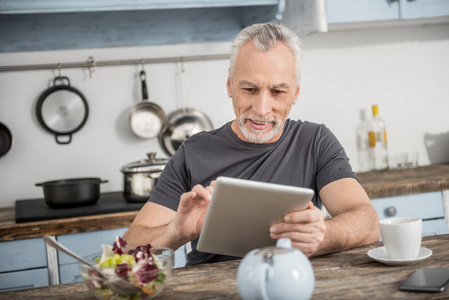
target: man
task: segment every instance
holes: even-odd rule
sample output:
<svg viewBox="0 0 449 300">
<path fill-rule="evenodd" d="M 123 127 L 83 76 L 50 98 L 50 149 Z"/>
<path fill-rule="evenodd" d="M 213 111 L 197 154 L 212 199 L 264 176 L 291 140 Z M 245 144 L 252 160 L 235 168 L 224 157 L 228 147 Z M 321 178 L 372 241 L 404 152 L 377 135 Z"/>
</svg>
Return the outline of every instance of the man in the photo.
<svg viewBox="0 0 449 300">
<path fill-rule="evenodd" d="M 285 26 L 266 24 L 259 24 L 245 28 L 233 42 L 229 76 L 226 83 L 228 95 L 232 100 L 236 119 L 213 131 L 196 134 L 182 144 L 165 168 L 159 180 L 155 191 L 137 216 L 124 238 L 131 245 L 151 244 L 175 249 L 192 240 L 192 250 L 188 255 L 188 265 L 234 259 L 226 256 L 197 252 L 196 246 L 214 187 L 214 181 L 219 175 L 312 188 L 316 195 L 306 210 L 292 212 L 286 215 L 283 221 L 270 227 L 270 236 L 274 239 L 289 237 L 293 245 L 308 256 L 334 252 L 371 243 L 379 239 L 378 217 L 366 193 L 356 179 L 343 148 L 332 133 L 323 125 L 287 119 L 289 112 L 298 99 L 301 59 L 301 53 L 298 37 Z M 323 203 L 332 217 L 326 220 L 320 208 Z"/>
</svg>

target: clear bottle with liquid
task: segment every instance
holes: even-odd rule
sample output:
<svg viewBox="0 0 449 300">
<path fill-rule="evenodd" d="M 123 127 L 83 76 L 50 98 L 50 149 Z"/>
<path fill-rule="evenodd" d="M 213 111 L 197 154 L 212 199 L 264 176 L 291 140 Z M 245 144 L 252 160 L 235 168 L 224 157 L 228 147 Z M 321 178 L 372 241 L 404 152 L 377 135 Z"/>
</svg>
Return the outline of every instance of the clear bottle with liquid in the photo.
<svg viewBox="0 0 449 300">
<path fill-rule="evenodd" d="M 359 168 L 359 172 L 363 172 L 370 171 L 368 155 L 368 150 L 369 146 L 368 141 L 368 129 L 367 131 L 368 121 L 366 115 L 366 111 L 361 109 L 360 114 L 360 122 L 357 127 L 356 132 L 357 136 L 356 137 L 358 158 Z"/>
<path fill-rule="evenodd" d="M 373 116 L 371 120 L 369 120 L 367 124 L 368 138 L 368 160 L 369 170 L 384 170 L 388 169 L 388 161 L 387 138 L 387 133 L 385 123 L 380 117 L 378 111 L 378 105 L 372 105 L 372 112 Z"/>
</svg>

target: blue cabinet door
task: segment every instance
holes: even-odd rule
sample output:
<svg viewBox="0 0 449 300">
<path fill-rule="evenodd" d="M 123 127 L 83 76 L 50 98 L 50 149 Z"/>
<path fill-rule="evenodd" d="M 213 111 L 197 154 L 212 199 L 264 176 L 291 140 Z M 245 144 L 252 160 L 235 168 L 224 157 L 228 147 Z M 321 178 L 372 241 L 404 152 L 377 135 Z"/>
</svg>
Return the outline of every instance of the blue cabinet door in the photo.
<svg viewBox="0 0 449 300">
<path fill-rule="evenodd" d="M 376 199 L 372 199 L 372 203 L 380 219 L 404 217 L 420 217 L 423 221 L 423 236 L 449 233 L 447 222 L 445 218 L 443 197 L 441 192 L 430 192 L 418 194 L 390 197 Z"/>
<path fill-rule="evenodd" d="M 410 19 L 427 18 L 449 16 L 449 0 L 399 0 L 400 8 L 400 19 Z"/>
<path fill-rule="evenodd" d="M 65 246 L 81 256 L 86 256 L 98 252 L 102 252 L 101 244 L 112 245 L 114 242 L 117 235 L 122 237 L 128 228 L 120 228 L 118 229 L 104 230 L 91 232 L 71 234 L 57 236 L 57 240 Z M 63 253 L 59 252 L 58 254 L 59 264 L 60 283 L 63 284 L 82 281 L 79 270 L 78 262 L 74 259 Z"/>
<path fill-rule="evenodd" d="M 397 20 L 399 17 L 399 6 L 398 2 L 393 2 L 390 0 L 327 0 L 326 5 L 327 19 L 329 24 L 341 23 L 358 22 L 380 21 L 391 20 Z"/>
<path fill-rule="evenodd" d="M 61 235 L 57 236 L 57 240 L 62 244 L 76 253 L 81 256 L 86 256 L 98 252 L 102 252 L 102 247 L 100 246 L 104 244 L 108 245 L 112 245 L 115 241 L 116 236 L 120 236 L 122 237 L 128 228 L 120 228 L 118 229 L 104 230 L 98 231 L 81 233 Z M 59 252 L 58 254 L 59 260 L 59 265 L 72 264 L 78 262 L 76 260 L 63 253 Z"/>
<path fill-rule="evenodd" d="M 4 242 L 0 243 L 0 253 L 2 258 L 0 260 L 0 272 L 5 272 L 22 270 L 47 267 L 47 262 L 46 247 L 42 238 L 35 238 L 31 239 L 28 239 Z"/>
<path fill-rule="evenodd" d="M 27 289 L 47 286 L 49 285 L 48 270 L 47 268 L 41 268 L 32 270 L 3 273 L 0 274 L 0 293 L 10 291 Z"/>
<path fill-rule="evenodd" d="M 80 256 L 86 256 L 98 252 L 102 252 L 101 244 L 113 245 L 116 236 L 120 236 L 122 237 L 128 228 L 120 228 L 118 229 L 106 230 L 91 232 L 73 234 L 69 234 L 57 236 L 57 240 L 68 248 L 72 250 Z M 59 252 L 58 254 L 59 260 L 59 268 L 60 282 L 61 284 L 72 283 L 82 281 L 82 277 L 80 275 L 78 264 L 76 260 L 63 253 Z M 175 253 L 175 263 L 174 267 L 182 267 L 186 264 L 185 253 L 185 246 L 181 246 Z"/>
</svg>

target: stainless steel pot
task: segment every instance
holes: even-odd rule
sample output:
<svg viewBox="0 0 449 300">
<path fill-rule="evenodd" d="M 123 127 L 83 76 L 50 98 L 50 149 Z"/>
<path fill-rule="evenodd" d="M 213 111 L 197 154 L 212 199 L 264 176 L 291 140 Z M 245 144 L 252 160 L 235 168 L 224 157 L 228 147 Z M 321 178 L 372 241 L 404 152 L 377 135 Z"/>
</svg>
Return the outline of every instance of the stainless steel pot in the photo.
<svg viewBox="0 0 449 300">
<path fill-rule="evenodd" d="M 108 182 L 108 180 L 102 180 L 99 178 L 74 178 L 70 179 L 63 179 L 34 184 L 37 186 L 42 186 L 45 201 L 48 206 L 52 208 L 68 208 L 81 206 L 94 204 L 100 199 L 100 184 Z"/>
<path fill-rule="evenodd" d="M 147 153 L 148 159 L 143 159 L 126 165 L 121 168 L 121 171 L 124 175 L 124 186 L 123 197 L 129 202 L 146 202 L 154 191 L 158 180 L 168 160 L 166 159 L 156 158 L 156 153 Z"/>
</svg>

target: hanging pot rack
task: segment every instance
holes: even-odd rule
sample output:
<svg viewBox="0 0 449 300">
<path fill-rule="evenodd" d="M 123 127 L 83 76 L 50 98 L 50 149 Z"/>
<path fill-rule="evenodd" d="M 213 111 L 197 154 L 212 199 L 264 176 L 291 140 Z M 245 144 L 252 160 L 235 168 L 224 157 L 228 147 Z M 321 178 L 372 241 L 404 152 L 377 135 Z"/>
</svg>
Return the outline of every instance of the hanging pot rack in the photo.
<svg viewBox="0 0 449 300">
<path fill-rule="evenodd" d="M 0 66 L 0 72 L 21 71 L 52 69 L 75 68 L 87 68 L 91 76 L 97 67 L 110 66 L 133 65 L 154 64 L 161 63 L 185 62 L 230 59 L 230 54 L 214 54 L 212 55 L 204 55 L 188 56 L 172 57 L 150 58 L 117 60 L 97 61 L 91 56 L 86 62 L 73 62 L 49 64 L 22 65 Z"/>
</svg>

